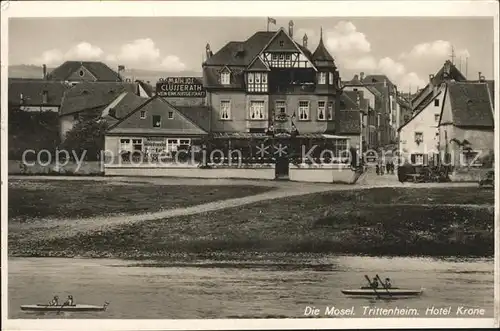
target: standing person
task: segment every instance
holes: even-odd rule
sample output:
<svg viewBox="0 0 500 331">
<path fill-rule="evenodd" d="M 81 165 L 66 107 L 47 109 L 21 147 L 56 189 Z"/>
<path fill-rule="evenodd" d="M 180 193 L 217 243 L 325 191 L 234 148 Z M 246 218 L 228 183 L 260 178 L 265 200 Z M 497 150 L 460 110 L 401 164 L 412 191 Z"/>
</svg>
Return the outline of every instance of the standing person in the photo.
<svg viewBox="0 0 500 331">
<path fill-rule="evenodd" d="M 371 287 L 376 289 L 377 288 L 379 287 L 378 279 L 375 277 L 374 277 L 371 283 Z"/>
<path fill-rule="evenodd" d="M 386 278 L 384 283 L 385 287 L 389 289 L 390 287 L 391 289 L 392 285 L 390 279 L 391 278 Z"/>
<path fill-rule="evenodd" d="M 379 175 L 380 175 L 380 167 L 378 163 L 376 165 L 376 174 Z"/>
</svg>

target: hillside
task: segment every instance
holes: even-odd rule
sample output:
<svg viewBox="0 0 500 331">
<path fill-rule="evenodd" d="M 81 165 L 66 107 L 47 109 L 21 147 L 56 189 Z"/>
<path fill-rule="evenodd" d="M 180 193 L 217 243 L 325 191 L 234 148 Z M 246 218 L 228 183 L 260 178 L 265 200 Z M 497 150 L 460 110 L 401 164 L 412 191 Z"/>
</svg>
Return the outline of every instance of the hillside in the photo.
<svg viewBox="0 0 500 331">
<path fill-rule="evenodd" d="M 137 79 L 150 82 L 153 84 L 159 80 L 159 78 L 173 77 L 186 76 L 201 76 L 201 72 L 188 71 L 178 72 L 170 72 L 158 71 L 139 69 L 126 69 L 124 73 L 124 78 L 129 78 L 134 80 Z M 38 79 L 42 78 L 42 67 L 34 65 L 13 65 L 9 67 L 9 72 L 8 74 L 9 78 L 25 78 Z M 47 68 L 48 73 L 55 68 Z"/>
</svg>

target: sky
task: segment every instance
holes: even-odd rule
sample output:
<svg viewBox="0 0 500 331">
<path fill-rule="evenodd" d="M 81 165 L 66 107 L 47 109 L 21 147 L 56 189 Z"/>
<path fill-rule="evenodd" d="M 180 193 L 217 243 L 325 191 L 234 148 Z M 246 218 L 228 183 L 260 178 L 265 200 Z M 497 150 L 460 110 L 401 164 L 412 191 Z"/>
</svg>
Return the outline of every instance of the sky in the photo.
<svg viewBox="0 0 500 331">
<path fill-rule="evenodd" d="M 9 64 L 45 64 L 52 68 L 67 60 L 101 60 L 113 68 L 123 64 L 126 68 L 158 70 L 168 72 L 194 71 L 201 72 L 201 64 L 204 59 L 205 45 L 209 43 L 214 53 L 230 41 L 244 41 L 257 31 L 266 31 L 268 18 L 195 17 L 112 17 L 106 18 L 93 17 L 89 18 L 11 18 L 9 22 Z M 321 28 L 325 45 L 335 60 L 343 80 L 349 80 L 356 74 L 385 74 L 402 91 L 415 90 L 426 85 L 430 74 L 436 73 L 447 59 L 451 59 L 452 47 L 456 56 L 455 63 L 459 69 L 471 79 L 477 79 L 479 71 L 488 79 L 493 79 L 493 22 L 492 18 L 412 17 L 334 18 L 275 17 L 277 24 L 269 27 L 271 31 L 284 27 L 287 31 L 289 21 L 294 20 L 293 38 L 300 43 L 305 32 L 308 36 L 308 47 L 312 52 L 318 44 Z"/>
</svg>

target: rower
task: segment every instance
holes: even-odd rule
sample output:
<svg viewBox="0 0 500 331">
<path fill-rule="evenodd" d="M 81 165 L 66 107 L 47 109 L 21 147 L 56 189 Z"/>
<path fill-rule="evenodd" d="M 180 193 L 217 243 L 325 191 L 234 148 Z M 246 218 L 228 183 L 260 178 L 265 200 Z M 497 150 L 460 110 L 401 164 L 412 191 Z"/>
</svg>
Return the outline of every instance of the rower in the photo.
<svg viewBox="0 0 500 331">
<path fill-rule="evenodd" d="M 59 299 L 60 298 L 56 295 L 49 303 L 50 306 L 54 306 L 59 305 L 58 301 Z"/>
<path fill-rule="evenodd" d="M 374 277 L 371 283 L 371 287 L 374 288 L 378 288 L 379 284 L 378 285 L 378 281 L 376 277 Z"/>
<path fill-rule="evenodd" d="M 385 287 L 387 288 L 391 288 L 392 285 L 391 284 L 390 278 L 386 278 L 385 281 Z"/>
<path fill-rule="evenodd" d="M 75 305 L 74 304 L 74 301 L 72 295 L 68 295 L 68 299 L 65 301 L 64 305 L 71 306 Z"/>
</svg>

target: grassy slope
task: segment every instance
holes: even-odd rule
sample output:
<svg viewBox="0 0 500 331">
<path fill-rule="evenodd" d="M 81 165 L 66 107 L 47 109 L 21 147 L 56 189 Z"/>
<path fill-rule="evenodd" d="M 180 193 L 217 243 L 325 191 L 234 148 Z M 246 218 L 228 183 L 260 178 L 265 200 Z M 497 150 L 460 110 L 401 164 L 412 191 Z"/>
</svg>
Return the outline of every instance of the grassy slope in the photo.
<svg viewBox="0 0 500 331">
<path fill-rule="evenodd" d="M 242 197 L 269 191 L 269 187 L 247 186 L 158 186 L 149 184 L 143 185 L 121 185 L 103 181 L 39 181 L 22 179 L 24 180 L 9 181 L 8 212 L 10 224 L 43 218 L 66 218 L 73 219 L 122 213 L 126 214 L 148 212 L 190 206 L 225 199 Z"/>
<path fill-rule="evenodd" d="M 200 257 L 223 255 L 234 257 L 251 252 L 268 253 L 272 252 L 299 253 L 345 253 L 368 254 L 454 256 L 463 255 L 492 255 L 494 242 L 493 233 L 493 191 L 472 188 L 409 189 L 399 188 L 379 188 L 368 190 L 323 193 L 285 199 L 268 201 L 225 210 L 164 220 L 147 222 L 124 226 L 102 233 L 82 234 L 72 238 L 36 242 L 29 251 L 11 242 L 12 255 L 70 256 L 76 255 L 133 258 L 184 258 L 188 255 Z M 489 204 L 490 208 L 482 206 L 473 207 L 465 204 Z M 464 204 L 464 206 L 447 206 L 443 204 Z"/>
</svg>

